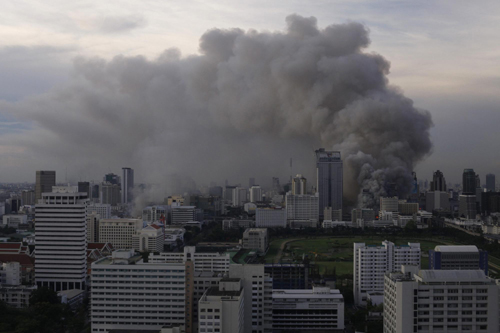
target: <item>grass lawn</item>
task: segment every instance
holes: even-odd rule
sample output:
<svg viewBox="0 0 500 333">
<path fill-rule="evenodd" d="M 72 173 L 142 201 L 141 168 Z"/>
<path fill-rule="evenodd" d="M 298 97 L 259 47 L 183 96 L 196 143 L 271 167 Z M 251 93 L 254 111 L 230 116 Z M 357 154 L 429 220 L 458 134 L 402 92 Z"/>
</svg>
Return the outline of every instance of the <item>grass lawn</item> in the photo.
<svg viewBox="0 0 500 333">
<path fill-rule="evenodd" d="M 336 274 L 339 275 L 353 274 L 353 267 L 352 262 L 344 262 L 326 261 L 323 261 L 315 263 L 318 264 L 320 273 L 321 274 L 327 273 L 330 274 L 333 272 L 334 266 L 335 268 Z"/>
</svg>

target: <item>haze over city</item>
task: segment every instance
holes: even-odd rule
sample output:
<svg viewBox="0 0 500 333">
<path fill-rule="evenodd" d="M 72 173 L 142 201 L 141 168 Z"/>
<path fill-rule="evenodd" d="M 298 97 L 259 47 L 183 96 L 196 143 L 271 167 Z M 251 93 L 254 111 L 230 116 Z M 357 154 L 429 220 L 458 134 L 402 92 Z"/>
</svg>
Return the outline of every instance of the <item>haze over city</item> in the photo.
<svg viewBox="0 0 500 333">
<path fill-rule="evenodd" d="M 293 157 L 293 171 L 313 177 L 312 153 L 319 145 L 342 150 L 349 132 L 337 133 L 345 123 L 327 129 L 324 118 L 318 118 L 314 97 L 302 105 L 284 103 L 290 95 L 268 99 L 262 97 L 267 88 L 253 89 L 249 82 L 261 85 L 272 80 L 274 88 L 279 80 L 275 73 L 258 79 L 256 62 L 244 69 L 245 43 L 232 44 L 231 36 L 223 42 L 221 35 L 241 35 L 250 45 L 260 39 L 280 40 L 290 30 L 290 17 L 298 18 L 321 31 L 331 25 L 345 27 L 348 40 L 358 44 L 351 52 L 364 54 L 365 60 L 355 66 L 362 69 L 367 59 L 384 59 L 377 80 L 388 80 L 390 91 L 399 91 L 414 102 L 412 107 L 430 112 L 434 126 L 429 130 L 432 147 L 420 146 L 409 164 L 421 179 L 430 179 L 434 169 L 444 170 L 449 181 L 459 182 L 462 168 L 472 167 L 482 176 L 499 171 L 496 126 L 499 120 L 497 87 L 500 68 L 494 64 L 499 56 L 496 13 L 499 5 L 491 0 L 479 6 L 466 2 L 449 2 L 415 4 L 393 1 L 375 5 L 370 2 L 325 1 L 307 3 L 278 1 L 271 4 L 257 1 L 229 2 L 189 1 L 180 6 L 174 2 L 103 4 L 92 1 L 72 5 L 54 1 L 41 5 L 27 1 L 21 3 L 8 3 L 0 15 L 1 38 L 0 53 L 0 139 L 0 182 L 34 181 L 34 169 L 52 169 L 71 180 L 100 179 L 102 174 L 129 165 L 135 167 L 138 182 L 155 183 L 173 175 L 192 177 L 199 185 L 215 181 L 243 182 L 249 176 L 268 179 L 275 175 L 290 176 L 289 159 Z M 233 64 L 221 54 L 216 62 L 238 67 L 227 82 L 222 71 L 211 77 L 209 65 L 204 72 L 194 73 L 193 64 L 223 51 L 236 53 Z M 306 66 L 295 73 L 297 79 L 318 80 L 321 69 L 310 70 L 325 51 L 315 49 L 313 59 L 302 58 Z M 202 85 L 218 84 L 218 90 L 229 84 L 237 90 L 238 81 L 249 90 L 227 100 L 224 94 L 192 95 L 209 93 Z M 375 131 L 408 131 L 400 120 L 381 118 L 386 127 Z M 385 92 L 385 83 L 374 83 L 365 69 L 357 83 L 365 81 L 364 96 L 373 83 Z M 424 136 L 431 123 L 428 118 L 418 134 Z M 289 59 L 281 63 L 287 66 L 298 65 Z M 272 64 L 268 62 L 261 69 L 267 72 Z M 345 78 L 357 75 L 346 69 Z M 293 94 L 293 89 L 287 86 L 285 94 Z M 294 57 L 303 57 L 296 47 Z M 408 139 L 392 137 L 387 142 Z M 281 49 L 281 61 L 287 50 Z M 354 153 L 360 148 L 348 146 Z"/>
</svg>

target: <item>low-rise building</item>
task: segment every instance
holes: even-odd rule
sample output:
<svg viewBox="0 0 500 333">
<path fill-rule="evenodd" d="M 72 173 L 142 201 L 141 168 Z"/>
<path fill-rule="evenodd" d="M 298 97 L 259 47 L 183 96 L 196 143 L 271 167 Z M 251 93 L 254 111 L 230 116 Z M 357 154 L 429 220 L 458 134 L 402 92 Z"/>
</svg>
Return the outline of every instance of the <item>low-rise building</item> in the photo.
<svg viewBox="0 0 500 333">
<path fill-rule="evenodd" d="M 483 270 L 486 276 L 488 275 L 488 252 L 480 249 L 473 245 L 437 245 L 434 250 L 429 250 L 429 269 L 438 270 L 475 270 L 479 269 Z"/>
<path fill-rule="evenodd" d="M 186 231 L 184 228 L 180 227 L 172 227 L 168 228 L 165 228 L 164 233 L 165 231 L 165 238 L 164 242 L 165 246 L 169 248 L 173 248 L 177 247 L 177 246 L 180 241 L 180 244 L 184 244 L 184 235 Z"/>
<path fill-rule="evenodd" d="M 223 220 L 222 225 L 223 230 L 226 231 L 232 229 L 236 229 L 245 228 L 243 229 L 255 227 L 255 222 L 254 220 L 250 220 L 230 219 L 226 219 L 228 220 Z"/>
<path fill-rule="evenodd" d="M 321 286 L 313 286 L 313 289 L 286 290 L 273 290 L 272 295 L 272 310 L 273 332 L 279 333 L 283 332 L 306 332 L 311 331 L 334 332 L 344 332 L 344 302 L 342 294 L 337 290 L 333 290 L 329 287 Z"/>
<path fill-rule="evenodd" d="M 163 231 L 161 227 L 155 224 L 150 224 L 132 236 L 132 248 L 140 252 L 162 252 L 164 245 L 164 236 Z"/>
<path fill-rule="evenodd" d="M 113 218 L 115 219 L 101 219 L 99 223 L 99 243 L 111 243 L 115 249 L 133 249 L 133 236 L 142 229 L 143 223 L 141 219 Z"/>
<path fill-rule="evenodd" d="M 15 228 L 15 229 L 19 228 L 19 226 L 28 224 L 27 219 L 27 215 L 21 214 L 10 214 L 8 215 L 3 215 L 3 227 Z"/>
<path fill-rule="evenodd" d="M 267 228 L 250 228 L 245 230 L 243 234 L 242 245 L 243 249 L 251 249 L 256 250 L 261 253 L 266 253 L 269 245 L 267 232 Z"/>
<path fill-rule="evenodd" d="M 256 209 L 256 220 L 255 226 L 258 228 L 267 228 L 286 227 L 287 223 L 287 213 L 285 209 L 276 209 L 264 208 L 262 209 Z"/>
<path fill-rule="evenodd" d="M 196 247 L 190 246 L 185 246 L 183 252 L 172 252 L 150 253 L 148 260 L 151 263 L 184 263 L 189 260 L 193 262 L 195 271 L 205 271 L 219 273 L 224 273 L 229 271 L 229 267 L 231 260 L 229 253 L 219 252 L 197 252 Z"/>
</svg>

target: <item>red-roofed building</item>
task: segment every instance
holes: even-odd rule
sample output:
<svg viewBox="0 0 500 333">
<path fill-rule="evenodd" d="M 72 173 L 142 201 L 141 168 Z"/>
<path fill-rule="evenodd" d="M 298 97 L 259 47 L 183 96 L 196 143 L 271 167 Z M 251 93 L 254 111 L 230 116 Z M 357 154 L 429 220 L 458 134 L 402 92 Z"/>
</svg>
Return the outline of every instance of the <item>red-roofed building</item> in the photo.
<svg viewBox="0 0 500 333">
<path fill-rule="evenodd" d="M 90 250 L 98 249 L 103 255 L 111 255 L 114 250 L 115 250 L 112 244 L 110 243 L 88 243 L 87 245 L 87 249 Z"/>
<path fill-rule="evenodd" d="M 0 243 L 0 254 L 28 254 L 29 256 L 29 248 L 26 246 L 22 246 L 24 245 L 20 242 L 15 242 L 10 243 Z"/>
</svg>

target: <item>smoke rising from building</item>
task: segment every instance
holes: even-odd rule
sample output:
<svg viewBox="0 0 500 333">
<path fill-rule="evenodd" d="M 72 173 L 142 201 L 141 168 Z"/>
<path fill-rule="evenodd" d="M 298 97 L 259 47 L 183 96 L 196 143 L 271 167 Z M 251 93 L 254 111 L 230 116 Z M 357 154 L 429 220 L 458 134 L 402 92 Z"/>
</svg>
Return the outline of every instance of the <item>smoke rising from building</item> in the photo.
<svg viewBox="0 0 500 333">
<path fill-rule="evenodd" d="M 183 57 L 177 49 L 168 49 L 156 59 L 118 56 L 109 61 L 98 58 L 79 58 L 75 60 L 73 81 L 67 86 L 7 107 L 17 116 L 34 124 L 29 137 L 17 137 L 15 143 L 40 158 L 48 156 L 57 161 L 65 161 L 81 172 L 90 168 L 133 166 L 139 179 L 145 182 L 163 183 L 173 174 L 193 177 L 197 182 L 227 179 L 245 179 L 250 175 L 265 180 L 279 174 L 288 176 L 288 159 L 293 156 L 295 170 L 314 180 L 314 150 L 320 147 L 341 151 L 344 162 L 344 194 L 352 203 L 359 197 L 359 206 L 372 206 L 387 190 L 387 184 L 395 184 L 401 194 L 409 193 L 411 183 L 411 172 L 416 164 L 430 153 L 432 147 L 429 132 L 432 122 L 429 112 L 415 108 L 412 101 L 396 88 L 388 85 L 389 62 L 378 54 L 363 52 L 370 43 L 367 29 L 359 23 L 335 24 L 319 30 L 316 19 L 292 15 L 286 18 L 286 32 L 274 32 L 234 29 L 227 30 L 215 29 L 207 31 L 200 39 L 200 54 Z M 373 196 L 361 196 L 362 189 L 368 189 Z"/>
</svg>

